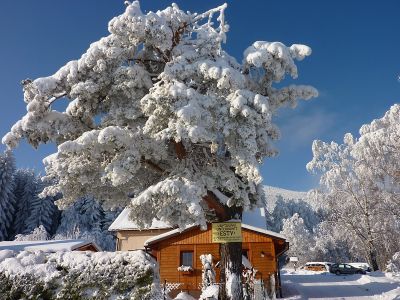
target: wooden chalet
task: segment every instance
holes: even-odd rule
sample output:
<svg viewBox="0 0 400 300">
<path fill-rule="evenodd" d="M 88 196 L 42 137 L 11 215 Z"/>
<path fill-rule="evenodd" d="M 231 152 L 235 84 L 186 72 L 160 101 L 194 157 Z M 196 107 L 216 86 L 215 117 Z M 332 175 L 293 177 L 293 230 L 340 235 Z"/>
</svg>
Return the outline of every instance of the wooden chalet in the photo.
<svg viewBox="0 0 400 300">
<path fill-rule="evenodd" d="M 160 278 L 162 283 L 174 284 L 179 285 L 179 290 L 185 290 L 195 297 L 200 294 L 202 279 L 202 266 L 199 255 L 206 254 L 212 254 L 214 266 L 220 261 L 220 243 L 212 243 L 212 234 L 211 223 L 206 230 L 202 230 L 197 226 L 192 226 L 183 231 L 180 231 L 160 222 L 155 221 L 149 229 L 140 231 L 134 223 L 129 220 L 129 210 L 125 209 L 108 230 L 117 231 L 117 250 L 132 250 L 143 249 L 152 254 L 159 264 L 160 270 Z M 287 250 L 289 245 L 284 236 L 265 229 L 265 215 L 261 212 L 252 212 L 244 214 L 241 226 L 242 242 L 242 254 L 245 260 L 249 262 L 253 268 L 257 270 L 256 278 L 269 282 L 271 275 L 275 275 L 276 290 L 280 291 L 279 257 Z M 216 282 L 219 282 L 219 268 L 215 268 L 216 274 Z M 250 223 L 264 226 L 264 228 L 249 225 L 244 223 Z M 182 270 L 181 266 L 190 267 L 190 270 Z"/>
</svg>

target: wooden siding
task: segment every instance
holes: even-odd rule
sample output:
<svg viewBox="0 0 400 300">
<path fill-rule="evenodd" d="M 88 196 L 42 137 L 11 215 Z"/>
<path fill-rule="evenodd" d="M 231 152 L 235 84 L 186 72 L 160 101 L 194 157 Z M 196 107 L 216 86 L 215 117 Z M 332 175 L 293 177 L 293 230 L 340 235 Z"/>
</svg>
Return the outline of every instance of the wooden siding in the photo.
<svg viewBox="0 0 400 300">
<path fill-rule="evenodd" d="M 160 276 L 162 281 L 166 280 L 169 282 L 179 282 L 179 276 L 177 269 L 179 265 L 179 261 L 178 260 L 179 254 L 178 249 L 174 246 L 167 246 L 162 248 L 162 252 L 161 250 L 159 256 L 160 272 Z"/>
<path fill-rule="evenodd" d="M 201 231 L 198 227 L 187 231 L 178 235 L 172 236 L 150 245 L 153 254 L 159 262 L 160 266 L 160 274 L 161 282 L 167 281 L 173 284 L 178 282 L 183 284 L 179 289 L 186 290 L 197 290 L 202 281 L 201 277 L 202 273 L 202 265 L 200 259 L 200 254 L 212 254 L 215 265 L 220 259 L 220 244 L 216 243 L 212 243 L 211 226 L 209 225 L 207 231 Z M 249 260 L 255 269 L 258 270 L 257 277 L 265 279 L 271 274 L 277 274 L 276 253 L 276 247 L 280 242 L 284 242 L 276 238 L 257 232 L 242 228 L 242 249 L 247 250 Z M 177 270 L 180 265 L 180 255 L 181 251 L 193 251 L 194 260 L 193 265 L 194 270 L 189 275 Z M 216 278 L 219 283 L 219 269 L 216 267 Z"/>
<path fill-rule="evenodd" d="M 249 255 L 249 259 L 253 266 L 257 271 L 257 278 L 269 278 L 270 274 L 276 272 L 276 264 L 274 252 L 274 248 L 273 243 L 250 243 L 251 254 Z"/>
</svg>

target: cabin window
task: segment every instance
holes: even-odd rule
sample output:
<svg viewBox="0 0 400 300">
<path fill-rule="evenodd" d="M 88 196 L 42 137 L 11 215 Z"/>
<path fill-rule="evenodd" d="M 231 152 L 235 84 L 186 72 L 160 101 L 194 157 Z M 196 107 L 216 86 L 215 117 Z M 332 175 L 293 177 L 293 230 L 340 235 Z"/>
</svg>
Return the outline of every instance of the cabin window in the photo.
<svg viewBox="0 0 400 300">
<path fill-rule="evenodd" d="M 189 266 L 193 268 L 193 251 L 182 251 L 181 254 L 181 260 L 180 264 L 184 266 Z"/>
</svg>

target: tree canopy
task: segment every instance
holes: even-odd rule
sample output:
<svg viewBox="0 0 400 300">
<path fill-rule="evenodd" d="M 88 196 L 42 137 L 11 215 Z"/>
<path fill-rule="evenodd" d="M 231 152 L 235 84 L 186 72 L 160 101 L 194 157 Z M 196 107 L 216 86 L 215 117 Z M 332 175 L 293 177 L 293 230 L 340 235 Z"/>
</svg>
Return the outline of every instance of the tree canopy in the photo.
<svg viewBox="0 0 400 300">
<path fill-rule="evenodd" d="M 272 120 L 274 112 L 282 106 L 295 106 L 299 98 L 308 99 L 317 96 L 317 91 L 310 86 L 294 85 L 274 87 L 274 83 L 282 81 L 287 74 L 296 79 L 298 72 L 294 62 L 312 54 L 309 47 L 297 44 L 287 47 L 279 42 L 257 41 L 246 49 L 241 64 L 220 46 L 225 41 L 228 28 L 224 15 L 226 4 L 201 14 L 185 12 L 175 4 L 156 12 L 142 13 L 138 2 L 128 3 L 125 12 L 109 21 L 109 35 L 92 44 L 80 59 L 68 62 L 52 76 L 23 81 L 24 97 L 28 112 L 3 139 L 3 143 L 14 148 L 22 138 L 35 147 L 50 142 L 58 144 L 57 152 L 45 159 L 47 177 L 56 183 L 44 190 L 43 195 L 63 194 L 63 202 L 67 204 L 85 195 L 92 195 L 112 206 L 116 203 L 130 204 L 139 225 L 150 224 L 153 217 L 183 227 L 189 223 L 205 225 L 208 210 L 220 204 L 248 209 L 261 203 L 263 196 L 259 166 L 263 159 L 276 153 L 271 141 L 279 137 L 279 130 Z M 55 101 L 68 101 L 65 111 L 57 111 L 51 107 Z"/>
</svg>

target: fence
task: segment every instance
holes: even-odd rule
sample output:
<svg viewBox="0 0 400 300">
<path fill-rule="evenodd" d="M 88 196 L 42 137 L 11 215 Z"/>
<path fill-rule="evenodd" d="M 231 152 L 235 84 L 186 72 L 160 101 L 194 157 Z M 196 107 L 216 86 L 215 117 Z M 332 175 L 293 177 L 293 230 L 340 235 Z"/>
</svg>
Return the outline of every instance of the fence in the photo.
<svg viewBox="0 0 400 300">
<path fill-rule="evenodd" d="M 256 280 L 250 283 L 242 283 L 243 293 L 243 300 L 265 300 L 276 299 L 275 294 L 275 281 L 272 275 L 270 279 L 267 283 L 262 280 Z M 183 283 L 171 282 L 164 281 L 161 287 L 163 296 L 162 300 L 167 300 L 171 299 L 169 295 L 177 293 L 179 290 L 183 290 L 184 284 Z M 221 287 L 225 285 L 221 283 L 215 283 L 211 285 Z M 199 283 L 198 288 L 199 292 L 203 289 L 203 285 Z"/>
</svg>

